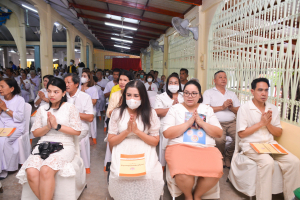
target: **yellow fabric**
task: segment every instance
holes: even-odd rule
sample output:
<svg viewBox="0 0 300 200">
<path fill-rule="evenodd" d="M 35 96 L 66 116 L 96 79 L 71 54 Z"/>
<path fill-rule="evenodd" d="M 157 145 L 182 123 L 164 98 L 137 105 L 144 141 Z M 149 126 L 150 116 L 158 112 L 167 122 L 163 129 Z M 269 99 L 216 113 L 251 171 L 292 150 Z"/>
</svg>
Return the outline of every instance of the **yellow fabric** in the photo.
<svg viewBox="0 0 300 200">
<path fill-rule="evenodd" d="M 112 93 L 116 92 L 122 89 L 118 86 L 120 85 L 118 84 L 114 86 L 113 85 L 110 95 L 111 98 Z"/>
<path fill-rule="evenodd" d="M 69 73 L 72 73 L 72 65 L 70 65 L 69 69 Z"/>
</svg>

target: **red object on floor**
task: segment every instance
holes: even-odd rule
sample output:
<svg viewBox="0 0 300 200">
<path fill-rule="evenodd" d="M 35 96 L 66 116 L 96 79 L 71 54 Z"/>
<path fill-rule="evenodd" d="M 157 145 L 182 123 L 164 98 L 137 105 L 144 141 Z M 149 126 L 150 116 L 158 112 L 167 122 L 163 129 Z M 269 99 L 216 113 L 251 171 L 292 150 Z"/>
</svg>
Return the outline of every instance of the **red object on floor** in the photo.
<svg viewBox="0 0 300 200">
<path fill-rule="evenodd" d="M 142 70 L 141 63 L 141 59 L 139 58 L 113 58 L 112 65 L 112 69 L 116 69 L 115 68 L 128 70 L 133 69 L 131 70 L 137 71 Z"/>
<path fill-rule="evenodd" d="M 108 131 L 107 130 L 107 127 L 104 127 L 104 132 Z"/>
<path fill-rule="evenodd" d="M 90 174 L 91 172 L 90 173 L 90 168 L 86 168 L 86 174 Z"/>
<path fill-rule="evenodd" d="M 99 120 L 101 120 L 101 116 L 99 116 Z"/>
<path fill-rule="evenodd" d="M 32 139 L 30 139 L 30 144 L 32 144 Z"/>
<path fill-rule="evenodd" d="M 96 138 L 93 138 L 93 143 L 96 144 L 97 144 L 97 142 Z"/>
</svg>

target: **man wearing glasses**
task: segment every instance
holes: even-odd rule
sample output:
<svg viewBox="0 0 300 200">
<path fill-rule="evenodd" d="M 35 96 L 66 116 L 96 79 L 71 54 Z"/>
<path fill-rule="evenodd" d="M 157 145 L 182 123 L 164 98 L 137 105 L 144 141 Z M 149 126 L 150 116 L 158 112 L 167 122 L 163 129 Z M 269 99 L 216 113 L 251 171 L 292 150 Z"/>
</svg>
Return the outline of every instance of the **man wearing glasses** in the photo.
<svg viewBox="0 0 300 200">
<path fill-rule="evenodd" d="M 240 106 L 240 103 L 235 93 L 226 89 L 227 81 L 227 77 L 225 71 L 219 71 L 214 74 L 214 79 L 215 87 L 211 89 L 205 91 L 203 95 L 203 103 L 211 106 L 213 109 L 221 125 L 223 130 L 223 134 L 221 138 L 215 138 L 217 148 L 218 148 L 223 155 L 224 159 L 223 167 L 227 167 L 230 168 L 231 160 L 234 152 L 235 146 L 236 122 L 236 115 L 238 110 Z M 231 136 L 232 140 L 229 147 L 228 147 L 225 152 L 226 135 Z"/>
</svg>

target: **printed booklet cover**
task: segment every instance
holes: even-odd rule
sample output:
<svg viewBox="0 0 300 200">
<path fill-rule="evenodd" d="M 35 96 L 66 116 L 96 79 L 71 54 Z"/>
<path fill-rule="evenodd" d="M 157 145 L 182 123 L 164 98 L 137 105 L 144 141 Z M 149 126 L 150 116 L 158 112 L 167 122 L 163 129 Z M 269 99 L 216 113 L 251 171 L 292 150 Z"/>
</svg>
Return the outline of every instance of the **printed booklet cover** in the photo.
<svg viewBox="0 0 300 200">
<path fill-rule="evenodd" d="M 206 144 L 206 133 L 203 128 L 198 128 L 198 126 L 195 121 L 191 128 L 184 132 L 183 137 L 183 142 L 195 143 Z M 194 114 L 190 112 L 186 112 L 185 115 L 185 122 L 189 120 L 192 116 Z M 198 114 L 204 122 L 205 120 L 206 122 L 206 116 L 202 114 Z"/>
</svg>

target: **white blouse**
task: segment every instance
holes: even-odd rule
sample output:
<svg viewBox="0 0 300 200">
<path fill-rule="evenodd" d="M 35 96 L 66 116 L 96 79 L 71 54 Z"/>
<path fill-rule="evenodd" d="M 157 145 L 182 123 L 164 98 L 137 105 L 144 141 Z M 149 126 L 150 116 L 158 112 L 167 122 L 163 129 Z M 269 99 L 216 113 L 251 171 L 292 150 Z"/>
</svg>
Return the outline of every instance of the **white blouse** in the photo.
<svg viewBox="0 0 300 200">
<path fill-rule="evenodd" d="M 158 90 L 157 85 L 154 83 L 151 84 L 151 89 L 152 91 L 156 91 L 157 93 Z M 145 85 L 146 90 L 148 91 L 149 87 L 150 86 L 148 82 L 146 82 Z"/>
<path fill-rule="evenodd" d="M 119 134 L 125 130 L 127 129 L 127 124 L 130 118 L 130 115 L 127 109 L 125 109 L 120 120 L 119 116 L 120 118 L 120 108 L 117 108 L 112 112 L 109 124 L 108 134 L 115 134 L 115 135 Z M 154 109 L 151 110 L 150 122 L 150 126 L 149 130 L 148 128 L 144 130 L 144 125 L 140 116 L 136 120 L 137 125 L 138 129 L 149 135 L 154 136 L 159 136 L 160 122 Z M 137 136 L 132 132 L 126 137 L 135 136 Z"/>
<path fill-rule="evenodd" d="M 170 108 L 166 116 L 164 117 L 166 118 L 163 123 L 163 131 L 165 131 L 169 128 L 173 126 L 179 125 L 185 123 L 185 118 L 186 112 L 190 112 L 181 104 L 176 104 Z M 201 103 L 197 109 L 197 112 L 200 114 L 206 115 L 206 122 L 210 124 L 219 127 L 221 130 L 222 128 L 212 108 L 209 106 Z M 206 133 L 205 144 L 187 142 L 183 142 L 183 134 L 177 137 L 178 138 L 169 139 L 168 145 L 178 144 L 183 143 L 188 144 L 193 146 L 204 147 L 212 147 L 216 145 L 215 141 L 216 140 L 207 134 Z"/>
</svg>

